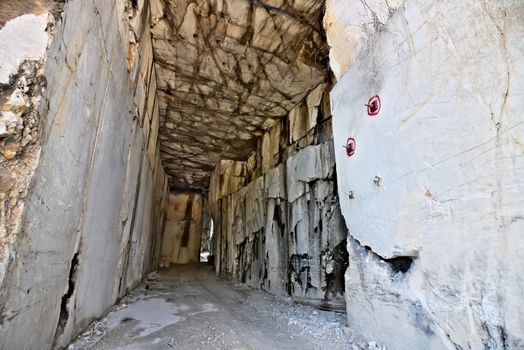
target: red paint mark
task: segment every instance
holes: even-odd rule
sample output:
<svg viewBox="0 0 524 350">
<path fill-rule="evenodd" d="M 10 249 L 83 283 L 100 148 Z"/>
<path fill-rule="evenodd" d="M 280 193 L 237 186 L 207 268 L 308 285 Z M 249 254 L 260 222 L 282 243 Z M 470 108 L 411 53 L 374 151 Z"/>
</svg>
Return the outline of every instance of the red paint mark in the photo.
<svg viewBox="0 0 524 350">
<path fill-rule="evenodd" d="M 366 103 L 367 108 L 367 112 L 369 116 L 375 116 L 379 113 L 381 108 L 381 104 L 380 97 L 377 95 L 376 95 L 369 99 L 369 100 L 367 104 Z"/>
<path fill-rule="evenodd" d="M 356 142 L 355 139 L 350 137 L 350 138 L 347 139 L 347 142 L 345 146 L 341 146 L 344 147 L 346 149 L 346 153 L 348 157 L 350 157 L 354 155 L 356 146 Z"/>
</svg>

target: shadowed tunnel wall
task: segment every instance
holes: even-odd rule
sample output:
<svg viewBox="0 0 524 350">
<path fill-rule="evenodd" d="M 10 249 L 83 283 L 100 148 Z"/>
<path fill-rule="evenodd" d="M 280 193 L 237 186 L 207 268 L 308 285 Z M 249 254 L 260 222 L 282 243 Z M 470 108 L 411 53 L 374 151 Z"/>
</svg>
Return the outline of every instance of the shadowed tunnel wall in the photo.
<svg viewBox="0 0 524 350">
<path fill-rule="evenodd" d="M 221 276 L 241 281 L 251 286 L 279 294 L 292 296 L 295 300 L 329 308 L 344 309 L 344 273 L 347 267 L 346 230 L 338 203 L 332 135 L 328 84 L 321 84 L 308 94 L 304 101 L 278 122 L 259 139 L 257 153 L 247 162 L 223 161 L 218 164 L 211 178 L 209 200 L 215 233 L 215 262 L 217 273 Z"/>
<path fill-rule="evenodd" d="M 140 8 L 127 7 L 124 1 L 103 0 L 99 1 L 69 1 L 60 16 L 61 5 L 56 5 L 54 18 L 46 13 L 39 17 L 30 14 L 15 18 L 2 29 L 2 45 L 13 43 L 9 59 L 14 60 L 15 47 L 22 31 L 31 33 L 25 44 L 33 59 L 24 64 L 20 70 L 14 65 L 10 81 L 2 81 L 2 117 L 16 115 L 9 120 L 20 121 L 21 128 L 13 127 L 2 135 L 2 225 L 8 232 L 0 237 L 0 266 L 5 273 L 0 274 L 0 349 L 41 349 L 64 346 L 91 322 L 101 316 L 120 298 L 140 282 L 144 274 L 158 266 L 165 204 L 168 194 L 167 179 L 160 162 L 157 137 L 159 120 L 150 35 L 148 30 L 149 10 L 140 1 Z M 3 61 L 3 71 L 10 61 Z"/>
</svg>

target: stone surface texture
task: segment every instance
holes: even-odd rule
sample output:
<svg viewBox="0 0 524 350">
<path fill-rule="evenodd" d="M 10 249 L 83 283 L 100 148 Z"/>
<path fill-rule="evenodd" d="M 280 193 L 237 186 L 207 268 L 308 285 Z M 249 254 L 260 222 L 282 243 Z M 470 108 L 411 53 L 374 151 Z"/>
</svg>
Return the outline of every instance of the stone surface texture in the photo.
<svg viewBox="0 0 524 350">
<path fill-rule="evenodd" d="M 524 8 L 522 1 L 405 1 L 397 2 L 328 0 L 325 20 L 332 68 L 339 79 L 332 93 L 334 139 L 340 205 L 351 235 L 348 241 L 349 267 L 346 277 L 348 323 L 365 335 L 392 349 L 519 349 L 524 347 L 523 269 L 524 231 L 524 130 L 522 77 L 524 73 Z M 365 105 L 373 95 L 380 95 L 381 109 L 378 115 L 369 117 Z M 356 139 L 356 153 L 350 158 L 342 147 L 350 136 Z"/>
<path fill-rule="evenodd" d="M 218 161 L 225 159 L 245 161 L 256 148 L 256 132 L 269 128 L 277 119 L 282 118 L 326 77 L 325 57 L 327 53 L 322 25 L 323 6 L 321 1 L 311 0 L 279 1 L 217 0 L 192 1 L 184 0 L 152 0 L 151 32 L 153 37 L 154 59 L 158 75 L 159 103 L 161 119 L 160 137 L 162 158 L 172 187 L 187 188 L 207 188 L 209 181 L 209 175 Z"/>
<path fill-rule="evenodd" d="M 166 211 L 166 218 L 162 240 L 161 259 L 161 266 L 167 266 L 172 263 L 179 264 L 195 263 L 199 261 L 199 256 L 202 232 L 202 215 L 203 211 L 202 202 L 202 195 L 198 192 L 178 192 L 169 194 L 169 202 Z"/>
<path fill-rule="evenodd" d="M 55 30 L 55 35 L 48 51 L 45 71 L 41 72 L 34 61 L 23 63 L 8 86 L 2 86 L 2 93 L 9 90 L 8 102 L 2 101 L 2 177 L 17 178 L 2 183 L 2 221 L 16 210 L 22 211 L 18 227 L 7 226 L 9 256 L 1 255 L 1 266 L 7 269 L 0 287 L 0 349 L 41 349 L 62 348 L 92 321 L 103 315 L 115 302 L 140 282 L 145 273 L 158 266 L 165 203 L 168 192 L 167 177 L 161 166 L 157 143 L 159 116 L 155 89 L 150 89 L 155 70 L 152 61 L 151 37 L 144 24 L 149 21 L 149 9 L 140 0 L 133 7 L 131 2 L 104 0 L 68 1 Z M 37 113 L 32 111 L 39 96 L 31 93 L 44 87 Z M 13 156 L 5 152 L 10 141 L 17 141 Z M 17 176 L 29 177 L 31 185 L 26 195 L 25 180 Z M 27 168 L 11 167 L 13 161 Z M 15 191 L 14 199 L 4 200 Z M 42 35 L 40 26 L 34 37 Z M 20 169 L 21 175 L 11 169 Z"/>
<path fill-rule="evenodd" d="M 52 34 L 52 19 L 46 12 L 38 16 L 29 14 L 13 18 L 4 18 L 6 26 L 0 27 L 0 287 L 3 283 L 8 265 L 15 255 L 15 244 L 20 232 L 24 209 L 30 183 L 39 159 L 40 147 L 37 141 L 40 127 L 40 118 L 38 111 L 44 90 L 45 82 L 43 66 L 49 39 Z M 20 39 L 29 39 L 21 44 Z M 0 293 L 0 303 L 2 298 Z"/>
<path fill-rule="evenodd" d="M 209 194 L 209 204 L 214 224 L 215 243 L 214 248 L 216 270 L 219 275 L 277 294 L 290 294 L 295 300 L 311 302 L 319 305 L 339 307 L 343 305 L 344 281 L 343 277 L 347 264 L 346 248 L 346 230 L 340 212 L 335 185 L 333 146 L 331 141 L 332 131 L 330 127 L 329 96 L 325 91 L 327 86 L 323 84 L 314 90 L 284 118 L 267 131 L 259 141 L 255 160 L 245 161 L 223 161 L 217 165 L 211 179 Z"/>
</svg>

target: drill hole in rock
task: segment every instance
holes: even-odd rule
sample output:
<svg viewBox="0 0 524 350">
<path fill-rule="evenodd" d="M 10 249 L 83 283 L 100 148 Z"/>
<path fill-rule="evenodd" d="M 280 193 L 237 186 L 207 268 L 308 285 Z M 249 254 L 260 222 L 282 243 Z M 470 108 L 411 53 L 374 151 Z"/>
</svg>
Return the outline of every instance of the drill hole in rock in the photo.
<svg viewBox="0 0 524 350">
<path fill-rule="evenodd" d="M 345 146 L 342 146 L 346 149 L 346 153 L 348 157 L 350 157 L 354 155 L 356 147 L 356 142 L 354 138 L 350 137 L 351 138 L 348 138 Z"/>
<path fill-rule="evenodd" d="M 366 103 L 367 108 L 367 112 L 369 116 L 375 116 L 379 113 L 381 108 L 381 104 L 380 97 L 377 95 L 376 95 L 369 99 L 369 100 L 367 104 Z"/>
</svg>

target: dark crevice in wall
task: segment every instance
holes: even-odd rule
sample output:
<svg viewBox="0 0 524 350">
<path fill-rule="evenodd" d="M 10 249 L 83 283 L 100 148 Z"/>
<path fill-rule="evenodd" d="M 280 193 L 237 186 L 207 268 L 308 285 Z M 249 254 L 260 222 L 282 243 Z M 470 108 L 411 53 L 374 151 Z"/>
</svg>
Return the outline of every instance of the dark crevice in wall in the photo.
<svg viewBox="0 0 524 350">
<path fill-rule="evenodd" d="M 267 264 L 269 260 L 269 255 L 267 251 L 266 254 L 264 261 L 264 272 L 260 286 L 261 289 L 264 289 L 264 285 L 265 287 L 267 280 L 268 282 L 268 271 Z M 270 286 L 270 281 L 269 284 Z"/>
<path fill-rule="evenodd" d="M 501 344 L 503 349 L 508 349 L 513 348 L 513 344 L 508 343 L 508 335 L 504 327 L 505 326 L 500 325 L 496 327 L 491 326 L 486 322 L 482 322 L 480 325 L 482 330 L 486 335 L 483 340 L 484 349 L 492 349 L 495 344 Z M 463 349 L 456 344 L 456 343 L 452 341 L 450 335 L 446 334 L 451 342 L 455 345 L 457 349 Z"/>
<path fill-rule="evenodd" d="M 397 257 L 389 259 L 381 259 L 386 262 L 392 270 L 396 273 L 400 272 L 405 273 L 409 270 L 413 261 L 413 258 L 409 257 L 401 256 L 402 257 Z"/>
<path fill-rule="evenodd" d="M 394 273 L 400 273 L 404 274 L 404 273 L 408 272 L 412 265 L 414 260 L 416 259 L 416 256 L 398 256 L 391 258 L 385 258 L 381 256 L 372 250 L 369 246 L 363 245 L 349 233 L 349 237 L 355 242 L 359 245 L 363 247 L 367 252 L 371 252 L 375 256 L 381 261 L 385 263 L 390 269 Z"/>
<path fill-rule="evenodd" d="M 345 281 L 344 274 L 349 265 L 349 254 L 346 247 L 347 243 L 346 238 L 333 249 L 333 252 L 329 251 L 323 251 L 323 255 L 325 254 L 329 256 L 330 260 L 330 269 L 326 268 L 325 275 L 326 287 L 324 288 L 325 294 L 325 298 L 329 300 L 329 296 L 338 294 L 343 296 L 345 291 Z"/>
<path fill-rule="evenodd" d="M 286 226 L 282 218 L 281 209 L 280 205 L 278 204 L 276 204 L 274 208 L 273 219 L 274 223 L 278 226 L 281 238 L 284 238 Z"/>
<path fill-rule="evenodd" d="M 254 260 L 258 260 L 259 256 L 259 237 L 264 234 L 264 233 L 263 229 L 260 233 L 260 231 L 258 231 L 253 234 L 252 251 L 254 254 Z"/>
<path fill-rule="evenodd" d="M 73 256 L 71 260 L 68 282 L 68 288 L 66 293 L 62 297 L 61 302 L 59 319 L 54 339 L 56 344 L 57 339 L 63 334 L 65 327 L 69 318 L 70 312 L 70 308 L 69 303 L 72 296 L 74 292 L 79 262 L 79 252 L 77 251 Z"/>
<path fill-rule="evenodd" d="M 237 245 L 239 254 L 238 255 L 238 264 L 239 268 L 244 265 L 243 262 L 245 260 L 246 254 L 246 247 L 247 239 L 246 237 L 243 241 L 238 244 Z M 246 266 L 241 272 L 241 282 L 244 283 L 246 282 L 247 274 L 249 270 Z"/>
</svg>

